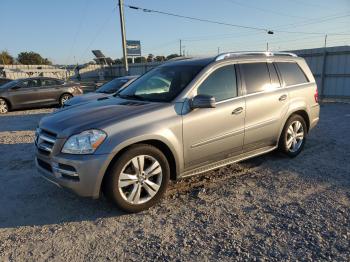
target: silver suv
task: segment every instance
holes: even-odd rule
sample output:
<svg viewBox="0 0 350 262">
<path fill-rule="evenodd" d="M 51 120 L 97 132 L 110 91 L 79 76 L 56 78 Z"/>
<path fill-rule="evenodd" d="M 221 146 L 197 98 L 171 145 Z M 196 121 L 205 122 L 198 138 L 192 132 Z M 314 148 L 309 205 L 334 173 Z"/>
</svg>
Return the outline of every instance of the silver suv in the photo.
<svg viewBox="0 0 350 262">
<path fill-rule="evenodd" d="M 148 72 L 114 96 L 103 98 L 87 104 L 72 106 L 54 113 L 42 119 L 36 133 L 36 159 L 37 167 L 46 178 L 56 184 L 69 189 L 82 196 L 97 198 L 102 192 L 122 209 L 131 212 L 141 211 L 157 203 L 166 191 L 169 181 L 197 174 L 278 149 L 291 157 L 297 156 L 304 146 L 307 133 L 316 125 L 319 119 L 319 108 L 316 82 L 304 59 L 289 53 L 245 52 L 243 53 L 226 53 L 215 57 L 182 59 L 168 62 Z"/>
</svg>

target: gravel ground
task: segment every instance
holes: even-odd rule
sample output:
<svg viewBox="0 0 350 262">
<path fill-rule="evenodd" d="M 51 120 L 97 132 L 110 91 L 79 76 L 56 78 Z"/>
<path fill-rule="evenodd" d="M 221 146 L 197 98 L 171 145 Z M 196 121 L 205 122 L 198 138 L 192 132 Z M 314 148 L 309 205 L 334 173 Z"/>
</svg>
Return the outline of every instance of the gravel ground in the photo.
<svg viewBox="0 0 350 262">
<path fill-rule="evenodd" d="M 39 119 L 52 109 L 13 112 L 0 117 L 0 261 L 103 261 L 107 260 L 130 261 L 151 261 L 158 260 L 189 261 L 270 260 L 275 261 L 298 260 L 350 261 L 350 141 L 349 137 L 350 123 L 350 104 L 326 104 L 321 107 L 321 121 L 309 136 L 303 152 L 295 159 L 286 158 L 276 152 L 172 184 L 166 197 L 158 206 L 137 214 L 125 214 L 104 199 L 94 200 L 80 198 L 57 187 L 38 176 L 33 163 L 33 143 L 34 131 Z"/>
</svg>

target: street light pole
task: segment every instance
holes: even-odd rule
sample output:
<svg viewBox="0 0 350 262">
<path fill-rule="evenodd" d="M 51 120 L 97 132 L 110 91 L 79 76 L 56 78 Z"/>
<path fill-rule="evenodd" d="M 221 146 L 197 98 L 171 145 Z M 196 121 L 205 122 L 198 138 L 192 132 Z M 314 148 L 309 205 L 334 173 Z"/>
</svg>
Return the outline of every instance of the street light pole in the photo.
<svg viewBox="0 0 350 262">
<path fill-rule="evenodd" d="M 124 66 L 126 75 L 130 74 L 129 73 L 128 62 L 127 57 L 126 42 L 125 29 L 124 12 L 124 0 L 119 0 L 119 6 L 120 20 L 122 39 L 122 44 L 123 54 Z"/>
</svg>

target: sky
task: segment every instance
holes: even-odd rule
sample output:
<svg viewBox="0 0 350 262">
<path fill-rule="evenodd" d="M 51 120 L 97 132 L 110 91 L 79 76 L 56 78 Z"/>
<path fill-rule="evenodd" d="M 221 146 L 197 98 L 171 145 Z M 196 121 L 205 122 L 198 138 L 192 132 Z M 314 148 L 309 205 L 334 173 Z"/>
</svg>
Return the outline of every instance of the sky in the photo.
<svg viewBox="0 0 350 262">
<path fill-rule="evenodd" d="M 207 23 L 175 17 L 125 8 L 126 39 L 131 40 L 141 40 L 142 54 L 146 56 L 150 53 L 157 55 L 168 55 L 174 53 L 179 53 L 180 38 L 186 55 L 195 56 L 212 55 L 221 52 L 245 50 L 266 50 L 268 41 L 270 50 L 291 50 L 318 47 L 324 46 L 324 35 L 328 33 L 327 46 L 350 45 L 350 0 L 214 0 L 125 0 L 125 4 L 188 16 L 232 24 L 261 28 L 274 31 L 272 36 L 263 31 Z M 68 64 L 83 63 L 93 60 L 92 49 L 100 49 L 106 55 L 114 59 L 122 57 L 122 45 L 117 0 L 0 0 L 0 51 L 7 50 L 14 56 L 23 51 L 35 51 L 48 58 L 56 64 Z"/>
</svg>

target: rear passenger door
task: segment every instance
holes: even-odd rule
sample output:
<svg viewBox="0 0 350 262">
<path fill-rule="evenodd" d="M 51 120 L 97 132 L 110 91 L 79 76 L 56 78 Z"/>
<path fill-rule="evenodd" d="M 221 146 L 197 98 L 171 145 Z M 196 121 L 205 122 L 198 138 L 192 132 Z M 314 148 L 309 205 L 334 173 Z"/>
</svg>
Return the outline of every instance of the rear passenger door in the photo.
<svg viewBox="0 0 350 262">
<path fill-rule="evenodd" d="M 275 145 L 279 135 L 280 123 L 288 109 L 288 93 L 286 89 L 282 87 L 274 64 L 266 62 L 251 62 L 240 64 L 240 70 L 243 77 L 243 83 L 245 91 L 246 103 L 245 133 L 244 142 L 244 150 L 245 152 L 264 147 Z"/>
<path fill-rule="evenodd" d="M 61 88 L 62 84 L 59 80 L 47 78 L 41 80 L 41 87 L 39 91 L 40 95 L 41 103 L 44 104 L 50 104 L 57 103 L 62 92 Z"/>
</svg>

